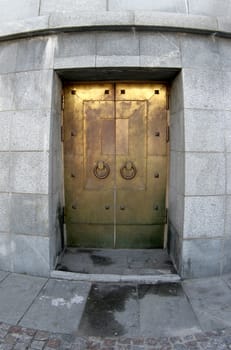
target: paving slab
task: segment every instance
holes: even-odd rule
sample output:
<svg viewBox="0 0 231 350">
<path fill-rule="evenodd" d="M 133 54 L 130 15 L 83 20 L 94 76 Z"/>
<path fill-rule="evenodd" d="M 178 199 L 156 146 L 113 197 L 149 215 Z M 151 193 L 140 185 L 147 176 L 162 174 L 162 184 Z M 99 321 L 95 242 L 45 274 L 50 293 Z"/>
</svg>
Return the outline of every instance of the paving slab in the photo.
<svg viewBox="0 0 231 350">
<path fill-rule="evenodd" d="M 188 280 L 183 282 L 183 286 L 184 290 L 188 297 L 199 322 L 203 330 L 207 331 L 229 327 L 231 327 L 231 291 L 226 282 L 219 278 L 207 278 L 209 279 Z"/>
<path fill-rule="evenodd" d="M 4 280 L 9 274 L 9 272 L 1 271 L 0 272 L 0 282 Z"/>
<path fill-rule="evenodd" d="M 10 274 L 6 279 L 1 282 L 0 293 L 0 321 L 12 324 L 16 324 L 23 316 L 33 301 L 39 293 L 41 289 L 48 280 L 44 278 L 28 276 L 16 274 Z"/>
<path fill-rule="evenodd" d="M 24 316 L 20 323 L 23 326 L 58 333 L 71 333 L 76 331 L 80 322 L 90 288 L 91 284 L 87 282 L 78 282 L 50 279 L 33 304 Z"/>
<path fill-rule="evenodd" d="M 190 304 L 187 299 L 180 284 L 178 283 L 164 283 L 166 284 L 152 285 L 142 285 L 138 286 L 138 292 L 140 308 L 140 327 L 141 335 L 149 337 L 162 336 L 184 336 L 192 333 L 201 331 L 199 324 L 192 309 Z"/>
<path fill-rule="evenodd" d="M 78 333 L 79 335 L 90 336 L 133 336 L 139 332 L 139 315 L 137 295 L 137 288 L 135 285 L 117 284 L 94 284 L 91 289 L 83 316 L 80 325 Z"/>
<path fill-rule="evenodd" d="M 231 287 L 231 274 L 225 274 L 227 275 L 223 275 L 222 278 L 226 283 L 230 289 Z"/>
</svg>

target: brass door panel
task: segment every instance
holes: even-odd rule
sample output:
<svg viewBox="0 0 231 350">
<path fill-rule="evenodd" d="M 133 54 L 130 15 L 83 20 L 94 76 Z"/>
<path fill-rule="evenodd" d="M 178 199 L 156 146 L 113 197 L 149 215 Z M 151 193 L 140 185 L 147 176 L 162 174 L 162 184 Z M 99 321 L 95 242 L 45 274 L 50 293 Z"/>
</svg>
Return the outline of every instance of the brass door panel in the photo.
<svg viewBox="0 0 231 350">
<path fill-rule="evenodd" d="M 79 85 L 75 84 L 72 86 L 68 86 L 65 90 L 64 131 L 64 165 L 65 197 L 67 241 L 67 245 L 106 247 L 114 247 L 114 187 L 113 174 L 115 171 L 115 142 L 113 138 L 115 133 L 114 114 L 114 107 L 113 84 L 107 84 L 98 85 L 94 84 Z"/>
<path fill-rule="evenodd" d="M 155 84 L 117 84 L 116 89 L 116 120 L 126 118 L 129 120 L 126 131 L 128 143 L 127 151 L 121 155 L 116 151 L 116 164 L 117 168 L 116 175 L 117 200 L 116 213 L 116 247 L 121 248 L 136 247 L 136 248 L 159 247 L 163 246 L 165 216 L 166 200 L 166 157 L 167 153 L 166 136 L 167 117 L 166 106 L 166 88 Z M 118 171 L 122 164 L 126 164 L 126 162 L 132 162 L 136 171 L 134 178 L 129 179 L 120 175 Z"/>
<path fill-rule="evenodd" d="M 76 84 L 68 85 L 65 90 L 64 129 L 64 160 L 67 242 L 70 245 L 86 247 L 149 248 L 163 246 L 164 231 L 166 216 L 167 148 L 166 135 L 167 120 L 166 101 L 166 86 L 162 84 L 124 83 L 113 84 L 104 83 L 102 84 Z"/>
</svg>

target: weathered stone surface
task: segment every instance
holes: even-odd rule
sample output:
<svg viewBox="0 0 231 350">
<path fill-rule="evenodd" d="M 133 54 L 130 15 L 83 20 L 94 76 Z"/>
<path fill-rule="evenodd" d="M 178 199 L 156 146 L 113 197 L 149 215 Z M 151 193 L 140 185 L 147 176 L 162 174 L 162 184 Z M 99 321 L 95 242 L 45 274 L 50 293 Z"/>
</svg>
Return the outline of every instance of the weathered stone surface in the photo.
<svg viewBox="0 0 231 350">
<path fill-rule="evenodd" d="M 0 271 L 0 282 L 5 279 L 8 275 L 9 273 L 4 271 Z"/>
<path fill-rule="evenodd" d="M 181 44 L 182 66 L 190 68 L 190 67 L 194 67 L 198 68 L 203 67 L 207 68 L 210 67 L 215 69 L 219 69 L 221 60 L 218 44 L 219 39 L 218 39 L 213 36 L 209 36 L 193 35 L 188 34 L 186 35 L 182 35 L 180 40 Z"/>
<path fill-rule="evenodd" d="M 165 336 L 177 336 L 183 334 L 188 334 L 200 331 L 200 326 L 194 314 L 190 304 L 181 289 L 181 286 L 177 284 L 166 284 L 157 288 L 154 286 L 139 286 L 138 290 L 139 294 L 140 312 L 140 325 L 141 335 L 146 337 Z"/>
<path fill-rule="evenodd" d="M 151 0 L 141 1 L 143 0 L 109 0 L 109 4 L 108 5 L 109 11 L 133 10 L 145 10 L 150 11 L 165 12 L 182 13 L 186 13 L 186 6 L 184 1 L 182 0 L 173 0 L 175 1 L 168 0 L 164 0 L 160 2 L 156 2 Z"/>
<path fill-rule="evenodd" d="M 48 152 L 16 152 L 12 154 L 11 185 L 11 189 L 13 192 L 28 193 L 33 193 L 48 194 Z"/>
<path fill-rule="evenodd" d="M 194 109 L 185 109 L 184 112 L 185 143 L 185 151 L 196 152 L 224 152 L 225 148 L 225 144 L 224 133 L 227 128 L 227 143 L 231 140 L 228 133 L 229 116 L 227 113 L 227 127 L 225 125 L 225 116 L 223 111 L 219 111 Z M 230 128 L 231 126 L 231 114 L 230 116 Z"/>
<path fill-rule="evenodd" d="M 23 20 L 12 22 L 3 22 L 1 26 L 0 37 L 19 36 L 21 33 L 26 34 L 33 32 L 45 31 L 50 30 L 52 31 L 57 28 L 77 28 L 84 27 L 89 28 L 93 26 L 129 26 L 140 26 L 160 28 L 174 28 L 183 32 L 185 29 L 198 32 L 199 31 L 213 34 L 218 31 L 231 32 L 229 17 L 216 17 L 216 13 L 212 16 L 191 15 L 182 13 L 163 11 L 162 12 L 150 10 L 133 10 L 107 11 L 103 7 L 103 10 L 99 7 L 93 11 L 81 10 L 82 11 L 70 10 L 66 10 L 66 2 L 65 4 L 65 10 L 59 9 L 54 4 L 53 9 L 46 11 L 47 15 L 42 15 L 38 17 L 28 17 Z M 141 2 L 142 6 L 144 6 L 144 2 Z M 188 12 L 187 5 L 186 7 L 186 12 Z"/>
<path fill-rule="evenodd" d="M 26 0 L 14 1 L 10 2 L 6 0 L 1 0 L 1 5 L 0 22 L 10 22 L 15 20 L 15 21 L 26 18 L 35 17 L 39 15 L 39 0 Z"/>
<path fill-rule="evenodd" d="M 183 83 L 183 76 L 182 72 L 179 72 L 179 73 L 174 80 L 172 84 L 171 92 L 170 97 L 170 113 L 173 114 L 176 112 L 182 111 L 184 108 L 184 99 L 183 88 L 184 90 Z M 184 135 L 178 135 L 182 137 Z"/>
<path fill-rule="evenodd" d="M 231 152 L 231 111 L 224 111 L 225 125 L 224 135 L 225 137 L 225 144 L 226 150 L 227 152 Z"/>
<path fill-rule="evenodd" d="M 55 53 L 55 57 L 74 57 L 78 58 L 78 56 L 84 56 L 86 57 L 91 56 L 96 54 L 96 34 L 95 32 L 89 33 L 80 32 L 78 33 L 66 33 L 59 35 L 57 39 L 57 43 Z M 76 67 L 78 67 L 78 63 L 77 62 Z"/>
<path fill-rule="evenodd" d="M 185 205 L 184 200 L 184 196 L 180 194 L 173 192 L 170 190 L 171 194 L 169 198 L 169 211 L 170 215 L 169 216 L 172 223 L 177 231 L 181 234 L 183 233 L 184 219 L 184 207 Z"/>
<path fill-rule="evenodd" d="M 45 283 L 46 279 L 42 278 L 25 276 L 15 274 L 11 274 L 1 283 L 0 294 L 1 299 L 0 308 L 0 320 L 11 324 L 15 324 L 19 321 L 26 311 L 38 293 Z"/>
<path fill-rule="evenodd" d="M 14 251 L 12 242 L 12 238 L 8 231 L 7 233 L 0 233 L 0 243 L 1 241 L 0 250 L 0 269 L 6 271 L 12 271 L 12 255 Z"/>
<path fill-rule="evenodd" d="M 185 183 L 184 185 L 185 179 L 184 167 L 185 157 L 185 153 L 183 152 L 179 152 L 171 151 L 170 156 L 170 187 L 173 187 L 176 191 L 177 194 L 184 194 L 185 190 Z"/>
<path fill-rule="evenodd" d="M 212 195 L 225 194 L 225 157 L 223 153 L 195 153 L 186 153 L 185 160 L 185 195 Z"/>
<path fill-rule="evenodd" d="M 0 192 L 9 192 L 9 185 L 10 167 L 10 154 L 6 152 L 0 152 L 0 167 L 1 171 L 0 176 Z"/>
<path fill-rule="evenodd" d="M 69 12 L 51 13 L 49 21 L 49 29 L 56 28 L 88 28 L 93 27 L 111 26 L 130 25 L 134 25 L 134 14 L 129 11 L 114 12 L 102 11 L 95 11 L 93 12 L 84 11 L 80 12 L 72 12 L 74 13 Z"/>
<path fill-rule="evenodd" d="M 139 66 L 139 56 L 96 56 L 96 67 L 135 67 Z"/>
<path fill-rule="evenodd" d="M 221 237 L 224 235 L 225 209 L 225 196 L 202 196 L 200 197 L 185 197 L 184 222 L 184 238 L 215 237 Z"/>
<path fill-rule="evenodd" d="M 48 284 L 44 288 L 35 302 L 20 322 L 20 325 L 36 328 L 41 330 L 52 331 L 50 332 L 71 333 L 77 331 L 79 324 L 85 305 L 88 294 L 90 288 L 90 284 L 86 282 L 60 281 L 58 280 L 49 280 Z"/>
<path fill-rule="evenodd" d="M 131 31 L 132 32 L 122 32 L 124 33 L 116 32 L 109 32 L 99 33 L 96 38 L 96 52 L 98 56 L 139 56 L 139 37 L 136 33 Z"/>
<path fill-rule="evenodd" d="M 14 102 L 14 107 L 16 110 L 33 109 L 41 109 L 45 108 L 49 109 L 51 106 L 52 86 L 53 70 L 45 70 L 43 71 L 28 71 L 15 74 L 15 79 Z"/>
<path fill-rule="evenodd" d="M 31 33 L 32 32 L 47 30 L 49 27 L 49 16 L 38 16 L 40 17 L 36 17 L 28 18 L 24 20 L 18 20 L 11 22 L 5 22 L 1 23 L 0 30 L 0 35 L 1 39 L 6 37 L 7 39 L 12 36 L 21 36 L 22 33 L 27 35 Z"/>
<path fill-rule="evenodd" d="M 106 10 L 106 0 L 67 0 L 64 2 L 61 0 L 42 0 L 41 2 L 40 9 L 40 13 L 41 15 L 48 14 L 54 12 L 65 12 L 84 11 L 90 11 L 88 12 L 95 11 Z"/>
<path fill-rule="evenodd" d="M 231 298 L 230 289 L 225 282 L 220 279 L 214 278 L 208 278 L 210 279 L 199 281 L 201 280 L 183 281 L 183 287 L 187 294 L 194 311 L 199 321 L 203 331 L 213 330 L 231 326 L 231 311 L 229 307 L 227 307 L 231 302 Z"/>
<path fill-rule="evenodd" d="M 5 151 L 9 150 L 10 144 L 10 137 L 11 119 L 11 112 L 5 111 L 7 112 L 0 112 L 0 151 Z"/>
<path fill-rule="evenodd" d="M 227 181 L 226 179 L 227 183 L 226 187 L 227 194 L 231 194 L 231 180 L 230 176 L 231 168 L 231 153 L 227 153 L 226 156 L 226 175 Z"/>
<path fill-rule="evenodd" d="M 227 69 L 229 70 L 231 66 L 231 54 L 230 39 L 228 38 L 219 38 L 218 43 L 220 57 L 221 67 L 223 69 Z"/>
<path fill-rule="evenodd" d="M 182 110 L 175 113 L 171 113 L 170 125 L 171 131 L 170 145 L 170 149 L 173 151 L 182 152 L 186 146 L 185 144 L 187 140 L 185 136 L 185 128 L 186 120 L 187 116 L 185 116 L 186 112 Z M 185 143 L 184 141 L 185 138 Z"/>
<path fill-rule="evenodd" d="M 223 247 L 223 239 L 194 239 L 192 240 L 183 240 L 182 253 L 182 269 L 181 273 L 182 277 L 187 278 L 192 278 L 207 277 L 217 275 L 219 275 L 221 271 L 222 251 Z"/>
<path fill-rule="evenodd" d="M 8 193 L 0 193 L 0 231 L 3 232 L 9 232 L 9 219 L 10 201 L 10 197 Z"/>
<path fill-rule="evenodd" d="M 8 112 L 8 116 L 12 118 L 11 139 L 11 150 L 16 151 L 45 151 L 49 149 L 50 127 L 50 110 L 28 110 L 22 111 Z M 0 116 L 1 119 L 1 113 Z"/>
<path fill-rule="evenodd" d="M 61 105 L 62 85 L 60 80 L 57 74 L 54 74 L 53 85 L 52 114 L 51 112 L 51 126 L 52 134 L 51 132 L 50 155 L 50 176 L 51 180 L 49 190 L 50 188 L 50 196 L 49 200 L 50 202 L 49 217 L 46 218 L 49 223 L 50 248 L 49 252 L 50 256 L 50 263 L 51 269 L 55 268 L 57 255 L 62 251 L 62 246 L 61 239 L 62 241 L 63 221 L 63 209 L 64 205 L 63 190 L 63 163 L 61 155 L 62 153 L 62 144 L 60 141 L 60 134 L 62 119 L 62 112 L 59 106 Z"/>
<path fill-rule="evenodd" d="M 231 102 L 230 98 L 231 90 L 231 68 L 228 72 L 227 69 L 224 73 L 223 71 L 223 90 L 222 90 L 224 94 L 224 109 L 231 110 Z M 222 103 L 222 98 L 221 101 Z"/>
<path fill-rule="evenodd" d="M 163 29 L 168 28 L 168 27 L 177 29 L 181 28 L 183 29 L 192 30 L 196 28 L 201 32 L 206 31 L 211 31 L 211 33 L 218 30 L 218 26 L 216 17 L 201 16 L 187 15 L 172 13 L 161 12 L 149 11 L 140 11 L 134 11 L 134 24 L 140 26 L 144 26 L 157 27 Z"/>
<path fill-rule="evenodd" d="M 226 89 L 225 96 L 224 93 L 223 73 L 219 70 L 201 69 L 191 69 L 191 68 L 183 69 L 184 100 L 184 104 L 185 108 L 211 109 L 215 110 L 219 110 L 223 107 L 224 99 L 227 100 L 229 92 L 230 86 L 228 88 L 229 80 L 226 76 L 226 81 L 225 85 Z"/>
<path fill-rule="evenodd" d="M 223 17 L 217 17 L 218 29 L 220 31 L 224 33 L 230 33 L 231 31 L 231 29 L 230 16 L 223 16 L 225 17 L 221 16 Z"/>
<path fill-rule="evenodd" d="M 169 215 L 169 224 L 168 231 L 169 239 L 168 243 L 169 249 L 169 254 L 175 266 L 179 272 L 181 271 L 182 255 L 182 229 L 181 231 L 177 231 L 174 224 L 174 218 L 171 218 L 173 217 Z"/>
<path fill-rule="evenodd" d="M 146 67 L 146 66 L 157 67 L 181 67 L 181 56 L 178 36 L 167 33 L 161 34 L 163 33 L 140 33 L 140 65 Z M 127 46 L 130 47 L 130 45 Z"/>
<path fill-rule="evenodd" d="M 213 16 L 215 15 L 220 17 L 221 16 L 227 16 L 231 15 L 231 11 L 230 4 L 229 0 L 225 0 L 221 1 L 217 0 L 205 0 L 199 4 L 197 0 L 189 0 L 189 13 L 194 15 L 201 14 L 207 16 Z"/>
<path fill-rule="evenodd" d="M 54 68 L 57 69 L 75 69 L 77 65 L 79 69 L 80 68 L 95 68 L 96 56 L 75 56 L 71 57 L 61 57 L 55 58 L 54 63 Z"/>
<path fill-rule="evenodd" d="M 0 74 L 3 74 L 15 71 L 17 54 L 17 48 L 18 44 L 17 41 L 7 41 L 5 42 L 0 44 L 0 63 L 1 61 L 0 70 Z"/>
<path fill-rule="evenodd" d="M 23 273 L 40 276 L 48 276 L 50 268 L 49 255 L 49 238 L 36 236 L 22 235 L 16 234 L 18 235 L 14 235 L 14 253 L 12 258 L 13 260 L 14 271 L 19 273 Z"/>
<path fill-rule="evenodd" d="M 49 69 L 53 67 L 54 49 L 54 40 L 53 36 L 48 37 L 43 37 L 29 38 L 22 40 L 18 41 L 17 55 L 16 66 L 16 71 L 20 72 L 21 71 Z"/>
<path fill-rule="evenodd" d="M 0 92 L 1 90 L 0 99 L 0 111 L 3 111 L 12 110 L 13 106 L 14 95 L 15 79 L 15 75 L 13 74 L 3 74 L 5 75 L 0 75 Z"/>
<path fill-rule="evenodd" d="M 49 231 L 49 225 L 48 202 L 48 196 L 35 195 L 27 194 L 29 195 L 17 194 L 13 194 L 11 201 L 12 201 L 11 208 L 11 232 L 20 234 L 43 235 L 48 235 Z"/>
<path fill-rule="evenodd" d="M 230 255 L 231 247 L 231 241 L 230 236 L 224 240 L 224 244 L 223 259 L 222 270 L 222 274 L 226 274 L 231 273 L 231 253 Z"/>
<path fill-rule="evenodd" d="M 226 236 L 231 236 L 231 196 L 226 196 L 226 205 L 225 222 L 225 232 Z"/>
</svg>

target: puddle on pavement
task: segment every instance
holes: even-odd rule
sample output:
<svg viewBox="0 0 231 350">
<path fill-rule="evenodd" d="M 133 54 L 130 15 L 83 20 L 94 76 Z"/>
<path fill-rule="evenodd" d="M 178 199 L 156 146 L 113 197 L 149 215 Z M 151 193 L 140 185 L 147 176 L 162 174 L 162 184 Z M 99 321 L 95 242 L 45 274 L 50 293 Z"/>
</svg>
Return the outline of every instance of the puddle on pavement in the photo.
<svg viewBox="0 0 231 350">
<path fill-rule="evenodd" d="M 124 335 L 128 332 L 137 327 L 137 322 L 136 317 L 138 317 L 137 291 L 136 286 L 126 285 L 94 284 L 91 289 L 79 328 L 79 332 L 81 335 L 96 336 L 119 336 Z"/>
<path fill-rule="evenodd" d="M 91 256 L 90 254 L 91 261 L 92 259 L 93 264 L 105 266 L 111 265 L 113 262 L 111 258 L 109 257 L 102 256 L 94 254 L 92 254 Z"/>
</svg>

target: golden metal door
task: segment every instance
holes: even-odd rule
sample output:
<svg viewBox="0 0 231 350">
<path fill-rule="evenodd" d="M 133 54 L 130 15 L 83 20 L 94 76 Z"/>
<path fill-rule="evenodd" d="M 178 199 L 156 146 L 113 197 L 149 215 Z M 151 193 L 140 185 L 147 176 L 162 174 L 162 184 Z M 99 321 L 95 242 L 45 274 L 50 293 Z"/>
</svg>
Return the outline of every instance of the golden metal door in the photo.
<svg viewBox="0 0 231 350">
<path fill-rule="evenodd" d="M 64 118 L 64 146 L 65 216 L 68 245 L 84 247 L 149 248 L 163 246 L 164 232 L 166 216 L 167 147 L 166 138 L 167 122 L 166 99 L 166 86 L 162 84 L 126 83 L 113 84 L 109 83 L 99 84 L 76 84 L 68 85 L 64 90 L 65 101 Z"/>
</svg>

